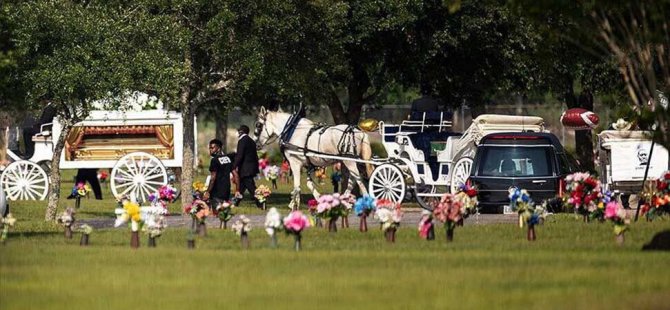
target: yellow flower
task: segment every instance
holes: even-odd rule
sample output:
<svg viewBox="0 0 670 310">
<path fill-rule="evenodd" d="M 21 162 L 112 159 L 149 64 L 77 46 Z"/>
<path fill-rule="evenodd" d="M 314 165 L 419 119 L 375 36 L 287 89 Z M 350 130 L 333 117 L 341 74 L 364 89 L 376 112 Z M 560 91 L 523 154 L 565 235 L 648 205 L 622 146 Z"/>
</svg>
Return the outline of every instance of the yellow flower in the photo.
<svg viewBox="0 0 670 310">
<path fill-rule="evenodd" d="M 123 208 L 125 209 L 126 213 L 131 220 L 136 222 L 140 221 L 140 209 L 138 204 L 129 201 L 125 201 L 123 204 Z"/>
<path fill-rule="evenodd" d="M 604 207 L 604 203 L 603 202 L 599 202 L 597 207 L 600 209 L 603 209 Z"/>
<path fill-rule="evenodd" d="M 198 182 L 194 182 L 192 186 L 193 186 L 194 191 L 197 191 L 202 193 L 206 191 L 207 188 L 203 182 L 197 181 Z"/>
</svg>

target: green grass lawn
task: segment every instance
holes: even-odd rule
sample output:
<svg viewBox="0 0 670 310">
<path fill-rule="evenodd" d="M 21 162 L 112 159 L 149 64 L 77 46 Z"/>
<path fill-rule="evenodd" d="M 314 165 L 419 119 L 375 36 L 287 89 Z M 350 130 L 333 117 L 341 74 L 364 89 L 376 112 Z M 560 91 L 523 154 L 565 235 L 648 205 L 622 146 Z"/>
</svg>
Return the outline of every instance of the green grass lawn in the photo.
<svg viewBox="0 0 670 310">
<path fill-rule="evenodd" d="M 543 226 L 537 228 L 538 240 L 532 243 L 525 240 L 525 231 L 511 224 L 467 225 L 456 230 L 455 241 L 447 245 L 441 226 L 437 232 L 437 240 L 430 242 L 419 239 L 414 226 L 400 227 L 396 244 L 388 244 L 377 229 L 362 234 L 352 227 L 331 235 L 323 229 L 310 229 L 304 232 L 302 253 L 292 252 L 292 239 L 282 234 L 278 250 L 270 248 L 269 239 L 262 228 L 256 227 L 251 233 L 251 249 L 242 251 L 238 237 L 233 232 L 210 228 L 208 237 L 198 239 L 195 251 L 186 249 L 187 230 L 183 228 L 168 229 L 158 241 L 158 248 L 146 248 L 146 235 L 141 235 L 142 247 L 134 251 L 129 246 L 130 232 L 126 229 L 97 230 L 91 236 L 91 247 L 78 247 L 78 234 L 74 239 L 64 240 L 60 226 L 43 222 L 45 204 L 41 202 L 24 202 L 13 204 L 13 212 L 19 220 L 6 245 L 0 247 L 0 309 L 187 309 L 210 308 L 224 309 L 259 308 L 297 309 L 385 309 L 504 308 L 657 309 L 670 307 L 670 253 L 644 252 L 638 250 L 657 232 L 670 228 L 670 220 L 632 223 L 623 247 L 616 246 L 610 224 L 584 223 L 569 215 L 554 216 Z M 112 216 L 114 205 L 107 189 L 105 201 L 85 200 L 79 218 L 106 217 Z M 278 197 L 270 206 L 283 207 L 288 200 L 288 186 L 282 186 Z M 248 202 L 236 214 L 257 212 Z M 179 206 L 173 205 L 170 210 L 178 212 Z M 68 192 L 70 184 L 65 184 L 63 191 Z"/>
</svg>

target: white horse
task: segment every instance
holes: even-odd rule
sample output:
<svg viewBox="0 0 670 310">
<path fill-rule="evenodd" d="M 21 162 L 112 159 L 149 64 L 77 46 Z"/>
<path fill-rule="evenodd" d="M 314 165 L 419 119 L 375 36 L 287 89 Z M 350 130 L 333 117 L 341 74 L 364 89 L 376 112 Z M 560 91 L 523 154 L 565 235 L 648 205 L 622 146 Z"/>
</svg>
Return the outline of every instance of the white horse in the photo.
<svg viewBox="0 0 670 310">
<path fill-rule="evenodd" d="M 322 127 L 303 117 L 298 123 L 292 136 L 286 141 L 279 141 L 283 146 L 284 157 L 288 160 L 293 176 L 294 189 L 291 194 L 292 198 L 289 207 L 295 209 L 299 206 L 301 174 L 301 168 L 304 166 L 309 168 L 330 166 L 339 161 L 343 163 L 350 173 L 346 194 L 352 190 L 355 181 L 363 194 L 367 193 L 355 161 L 340 158 L 349 157 L 356 159 L 371 160 L 372 153 L 368 135 L 357 128 L 352 129 L 347 125 L 326 126 Z M 279 139 L 292 115 L 279 111 L 268 111 L 262 106 L 258 115 L 255 131 L 256 142 L 259 149 L 274 142 Z M 307 186 L 316 199 L 320 195 L 316 190 L 313 183 L 310 168 L 307 181 Z M 366 162 L 366 169 L 369 177 L 372 171 L 372 165 Z"/>
</svg>

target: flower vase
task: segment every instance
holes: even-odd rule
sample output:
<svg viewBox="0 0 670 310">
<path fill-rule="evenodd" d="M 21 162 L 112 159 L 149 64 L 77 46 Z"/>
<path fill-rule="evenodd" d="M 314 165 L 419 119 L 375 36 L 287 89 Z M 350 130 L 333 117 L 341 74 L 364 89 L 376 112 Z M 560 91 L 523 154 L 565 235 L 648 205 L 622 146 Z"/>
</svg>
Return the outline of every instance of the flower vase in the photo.
<svg viewBox="0 0 670 310">
<path fill-rule="evenodd" d="M 79 195 L 75 200 L 75 208 L 78 209 L 80 208 L 81 201 L 81 197 Z"/>
<path fill-rule="evenodd" d="M 227 221 L 221 220 L 220 221 L 220 227 L 218 228 L 225 230 L 227 229 Z"/>
<path fill-rule="evenodd" d="M 154 247 L 155 249 L 156 245 L 156 238 L 151 236 L 149 236 L 148 241 L 148 247 Z"/>
<path fill-rule="evenodd" d="M 197 228 L 198 235 L 201 237 L 206 237 L 207 235 L 206 223 L 203 221 L 204 222 L 199 222 Z"/>
<path fill-rule="evenodd" d="M 364 212 L 360 217 L 360 223 L 359 228 L 360 232 L 366 232 L 368 231 L 367 222 L 366 220 L 367 216 Z"/>
<path fill-rule="evenodd" d="M 139 236 L 139 231 L 132 231 L 131 234 L 131 240 L 130 242 L 131 248 L 137 249 L 140 245 Z"/>
<path fill-rule="evenodd" d="M 89 235 L 87 234 L 82 234 L 80 241 L 80 246 L 88 246 L 89 244 Z"/>
<path fill-rule="evenodd" d="M 336 217 L 332 217 L 334 218 L 329 219 L 328 226 L 328 231 L 332 233 L 336 233 L 337 231 L 337 222 L 338 218 Z"/>
<path fill-rule="evenodd" d="M 64 226 L 64 235 L 66 239 L 72 239 L 72 231 L 71 226 Z"/>
<path fill-rule="evenodd" d="M 348 228 L 349 226 L 348 220 L 348 216 L 344 216 L 342 217 L 341 226 L 343 228 Z"/>
<path fill-rule="evenodd" d="M 616 235 L 616 242 L 618 246 L 623 246 L 625 241 L 625 237 L 623 232 L 621 233 Z"/>
<path fill-rule="evenodd" d="M 386 240 L 391 243 L 394 243 L 395 241 L 395 237 L 396 229 L 394 228 L 390 228 L 386 230 L 385 233 Z"/>
<path fill-rule="evenodd" d="M 277 235 L 276 231 L 273 231 L 272 235 L 271 236 L 271 247 L 273 248 L 277 248 L 278 244 Z"/>
<path fill-rule="evenodd" d="M 261 206 L 262 210 L 266 210 L 266 202 L 265 201 L 261 203 Z"/>
<path fill-rule="evenodd" d="M 435 238 L 434 225 L 431 223 L 430 227 L 427 234 L 426 240 L 434 240 Z"/>
<path fill-rule="evenodd" d="M 294 236 L 294 245 L 295 251 L 300 251 L 301 249 L 301 235 L 300 233 L 296 233 Z"/>
<path fill-rule="evenodd" d="M 452 227 L 447 227 L 446 232 L 446 241 L 448 242 L 452 242 L 454 237 L 454 228 Z"/>
<path fill-rule="evenodd" d="M 315 224 L 316 227 L 323 227 L 323 223 L 320 217 L 316 217 Z"/>
<path fill-rule="evenodd" d="M 243 249 L 249 249 L 250 245 L 250 243 L 247 232 L 242 232 L 240 238 L 241 236 L 241 245 Z"/>
<path fill-rule="evenodd" d="M 193 239 L 188 239 L 187 242 L 187 248 L 190 249 L 194 249 L 195 247 L 195 240 Z"/>
<path fill-rule="evenodd" d="M 536 235 L 534 225 L 528 225 L 527 234 L 527 240 L 530 241 L 535 241 L 536 239 Z"/>
</svg>

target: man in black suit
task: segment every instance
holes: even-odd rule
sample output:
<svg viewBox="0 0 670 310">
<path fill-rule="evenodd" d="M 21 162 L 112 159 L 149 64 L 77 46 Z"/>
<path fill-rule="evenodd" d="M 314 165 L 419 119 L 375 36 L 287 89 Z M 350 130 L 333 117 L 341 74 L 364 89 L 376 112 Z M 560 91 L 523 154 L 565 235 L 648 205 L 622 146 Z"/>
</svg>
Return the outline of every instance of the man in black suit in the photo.
<svg viewBox="0 0 670 310">
<path fill-rule="evenodd" d="M 239 137 L 237 146 L 237 150 L 234 163 L 232 168 L 238 170 L 239 180 L 239 193 L 242 194 L 247 190 L 256 203 L 257 207 L 261 207 L 259 202 L 255 197 L 255 193 L 256 187 L 254 179 L 259 172 L 257 151 L 256 144 L 252 138 L 248 136 L 249 132 L 249 127 L 245 125 L 241 125 L 238 129 L 238 133 Z"/>
</svg>

